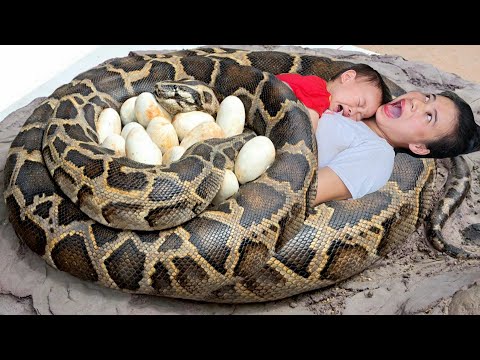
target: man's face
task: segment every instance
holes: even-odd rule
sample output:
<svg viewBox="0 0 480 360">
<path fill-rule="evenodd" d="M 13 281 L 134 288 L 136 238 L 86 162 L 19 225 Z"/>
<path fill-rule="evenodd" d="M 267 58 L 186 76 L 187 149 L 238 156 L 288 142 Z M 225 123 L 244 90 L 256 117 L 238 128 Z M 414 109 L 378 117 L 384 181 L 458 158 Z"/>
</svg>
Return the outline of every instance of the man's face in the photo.
<svg viewBox="0 0 480 360">
<path fill-rule="evenodd" d="M 375 113 L 381 103 L 381 91 L 371 83 L 363 80 L 362 78 L 358 78 L 353 70 L 349 70 L 353 72 L 353 76 L 344 76 L 348 75 L 348 71 L 341 76 L 341 82 L 331 92 L 331 100 L 329 109 L 335 112 L 341 112 L 343 116 L 351 118 L 357 121 L 372 117 Z"/>
<path fill-rule="evenodd" d="M 443 96 L 418 92 L 409 92 L 397 98 L 388 104 L 383 105 L 379 107 L 376 113 L 376 121 L 379 128 L 390 142 L 395 146 L 407 148 L 418 154 L 412 147 L 419 146 L 421 147 L 430 142 L 446 136 L 451 132 L 458 120 L 456 108 L 453 101 Z"/>
</svg>

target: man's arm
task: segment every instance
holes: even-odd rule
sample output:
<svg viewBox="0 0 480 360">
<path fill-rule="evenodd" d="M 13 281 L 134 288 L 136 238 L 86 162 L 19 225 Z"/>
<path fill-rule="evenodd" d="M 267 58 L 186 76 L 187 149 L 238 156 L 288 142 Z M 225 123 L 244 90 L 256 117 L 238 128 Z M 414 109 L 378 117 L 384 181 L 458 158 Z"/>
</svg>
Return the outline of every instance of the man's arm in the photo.
<svg viewBox="0 0 480 360">
<path fill-rule="evenodd" d="M 343 182 L 338 176 L 335 172 L 328 167 L 323 167 L 318 170 L 318 178 L 317 193 L 315 201 L 315 205 L 325 202 L 335 200 L 342 200 L 352 198 L 352 196 L 350 192 Z"/>
</svg>

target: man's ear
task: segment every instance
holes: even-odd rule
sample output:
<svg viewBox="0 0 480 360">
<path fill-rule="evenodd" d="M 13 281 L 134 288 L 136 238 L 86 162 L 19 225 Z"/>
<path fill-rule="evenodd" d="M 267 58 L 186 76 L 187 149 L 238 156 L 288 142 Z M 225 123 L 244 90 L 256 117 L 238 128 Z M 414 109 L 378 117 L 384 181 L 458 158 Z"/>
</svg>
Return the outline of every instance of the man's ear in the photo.
<svg viewBox="0 0 480 360">
<path fill-rule="evenodd" d="M 409 144 L 409 150 L 415 154 L 425 156 L 423 155 L 427 155 L 431 152 L 430 151 L 426 146 L 425 144 Z"/>
<path fill-rule="evenodd" d="M 356 78 L 356 71 L 354 70 L 347 70 L 341 74 L 341 82 L 343 83 L 347 82 Z"/>
</svg>

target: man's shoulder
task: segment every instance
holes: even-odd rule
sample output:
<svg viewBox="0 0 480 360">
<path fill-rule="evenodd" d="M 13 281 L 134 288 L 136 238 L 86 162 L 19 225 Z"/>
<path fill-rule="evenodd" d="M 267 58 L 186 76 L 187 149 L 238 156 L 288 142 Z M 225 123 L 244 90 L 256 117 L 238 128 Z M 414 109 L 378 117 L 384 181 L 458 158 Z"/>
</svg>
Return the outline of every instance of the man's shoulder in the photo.
<svg viewBox="0 0 480 360">
<path fill-rule="evenodd" d="M 330 116 L 328 115 L 332 116 L 337 115 L 343 116 L 339 114 L 338 114 L 333 111 L 329 109 L 328 109 L 322 114 L 322 118 L 324 116 Z"/>
<path fill-rule="evenodd" d="M 320 117 L 320 119 L 323 119 L 331 121 L 337 121 L 338 123 L 342 123 L 344 122 L 349 125 L 349 122 L 355 123 L 355 121 L 344 116 L 339 112 L 338 113 L 333 111 L 329 109 L 328 109 L 324 111 Z"/>
</svg>

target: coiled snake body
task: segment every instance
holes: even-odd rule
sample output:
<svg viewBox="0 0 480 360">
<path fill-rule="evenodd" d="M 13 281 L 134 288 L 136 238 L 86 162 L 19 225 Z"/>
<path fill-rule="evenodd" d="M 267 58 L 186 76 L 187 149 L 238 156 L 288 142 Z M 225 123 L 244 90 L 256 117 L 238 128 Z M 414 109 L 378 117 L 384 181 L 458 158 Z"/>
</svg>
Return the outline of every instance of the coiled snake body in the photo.
<svg viewBox="0 0 480 360">
<path fill-rule="evenodd" d="M 134 55 L 109 61 L 76 77 L 72 82 L 58 89 L 34 111 L 11 146 L 5 168 L 5 197 L 12 224 L 18 236 L 50 265 L 82 279 L 123 291 L 216 302 L 255 302 L 272 300 L 327 286 L 360 272 L 391 250 L 413 232 L 432 207 L 431 199 L 435 169 L 433 160 L 417 159 L 398 153 L 390 181 L 384 188 L 359 200 L 334 202 L 312 207 L 316 189 L 317 147 L 306 110 L 289 89 L 271 74 L 289 72 L 318 75 L 327 78 L 350 64 L 321 57 L 273 52 L 252 52 L 240 50 L 206 48 L 160 55 Z M 231 139 L 207 141 L 191 148 L 181 160 L 168 167 L 153 167 L 116 157 L 98 145 L 95 125 L 99 114 L 106 107 L 118 109 L 125 100 L 142 92 L 153 92 L 157 81 L 195 79 L 213 86 L 220 99 L 230 95 L 237 95 L 246 106 L 247 126 L 258 134 L 268 136 L 278 150 L 275 162 L 262 177 L 241 187 L 236 196 L 217 206 L 207 206 L 221 184 L 224 169 L 231 167 L 236 153 L 252 135 L 248 132 Z M 394 84 L 387 82 L 396 96 L 403 91 Z"/>
</svg>

